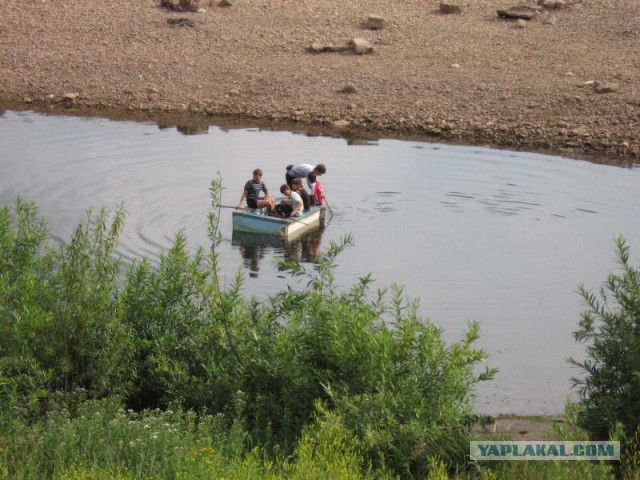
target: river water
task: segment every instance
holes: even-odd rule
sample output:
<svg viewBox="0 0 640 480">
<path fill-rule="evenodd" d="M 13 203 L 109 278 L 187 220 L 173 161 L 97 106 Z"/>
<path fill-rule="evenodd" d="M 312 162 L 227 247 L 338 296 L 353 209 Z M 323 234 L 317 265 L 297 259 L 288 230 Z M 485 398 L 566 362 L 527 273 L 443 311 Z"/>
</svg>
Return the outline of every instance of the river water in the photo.
<svg viewBox="0 0 640 480">
<path fill-rule="evenodd" d="M 627 238 L 636 265 L 640 248 L 640 168 L 623 168 L 540 154 L 387 139 L 359 143 L 338 138 L 256 128 L 182 127 L 155 123 L 45 115 L 8 110 L 0 115 L 0 204 L 12 204 L 17 196 L 36 201 L 54 236 L 65 242 L 88 208 L 112 207 L 122 200 L 128 212 L 119 253 L 127 260 L 144 256 L 157 261 L 159 251 L 170 246 L 177 231 L 184 229 L 192 246 L 207 245 L 207 213 L 210 207 L 208 187 L 218 171 L 224 183 L 223 204 L 235 206 L 254 167 L 262 168 L 266 184 L 274 194 L 284 180 L 285 165 L 296 163 L 325 163 L 329 172 L 321 178 L 332 214 L 323 235 L 287 246 L 232 235 L 230 208 L 221 210 L 221 269 L 228 282 L 240 268 L 245 277 L 244 293 L 264 298 L 295 282 L 277 269 L 274 256 L 307 261 L 312 252 L 351 233 L 356 243 L 338 258 L 337 283 L 346 287 L 368 272 L 376 279 L 375 288 L 400 283 L 408 297 L 420 299 L 423 315 L 442 327 L 447 340 L 459 340 L 470 320 L 481 324 L 480 346 L 490 354 L 488 364 L 501 369 L 495 380 L 478 388 L 477 410 L 484 413 L 559 414 L 570 391 L 570 377 L 577 374 L 565 360 L 570 356 L 582 359 L 584 347 L 575 343 L 572 334 L 584 308 L 576 291 L 579 282 L 595 290 L 615 267 L 613 238 L 620 233 Z"/>
</svg>

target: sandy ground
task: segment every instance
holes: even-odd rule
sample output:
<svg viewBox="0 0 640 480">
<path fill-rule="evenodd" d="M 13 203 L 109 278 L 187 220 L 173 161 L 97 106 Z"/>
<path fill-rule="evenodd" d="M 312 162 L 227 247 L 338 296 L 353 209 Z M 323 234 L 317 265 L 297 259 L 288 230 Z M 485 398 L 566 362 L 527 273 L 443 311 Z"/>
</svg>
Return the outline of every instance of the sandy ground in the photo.
<svg viewBox="0 0 640 480">
<path fill-rule="evenodd" d="M 559 435 L 555 427 L 566 428 L 564 422 L 564 418 L 560 416 L 528 416 L 500 415 L 496 417 L 491 417 L 492 423 L 480 423 L 472 425 L 472 432 L 477 439 L 494 440 L 508 439 L 518 441 L 534 441 L 557 440 Z"/>
<path fill-rule="evenodd" d="M 173 12 L 161 7 L 159 0 L 4 0 L 0 17 L 0 101 L 45 108 L 99 109 L 105 112 L 172 112 L 294 122 L 360 132 L 376 131 L 420 135 L 430 139 L 522 149 L 558 151 L 569 156 L 594 155 L 595 159 L 628 165 L 638 163 L 640 152 L 640 0 L 567 0 L 565 8 L 549 8 L 520 27 L 515 21 L 499 18 L 495 11 L 517 4 L 517 0 L 462 0 L 462 14 L 442 15 L 439 0 L 231 0 L 232 6 L 220 7 L 217 0 L 202 0 L 202 12 Z M 310 43 L 338 45 L 359 37 L 371 41 L 374 52 L 363 56 L 348 52 L 312 54 L 305 50 Z M 384 17 L 384 28 L 370 31 L 362 26 L 371 14 Z M 168 20 L 189 19 L 193 27 L 170 26 Z M 596 86 L 614 91 L 598 94 Z M 348 84 L 354 93 L 340 92 Z"/>
</svg>

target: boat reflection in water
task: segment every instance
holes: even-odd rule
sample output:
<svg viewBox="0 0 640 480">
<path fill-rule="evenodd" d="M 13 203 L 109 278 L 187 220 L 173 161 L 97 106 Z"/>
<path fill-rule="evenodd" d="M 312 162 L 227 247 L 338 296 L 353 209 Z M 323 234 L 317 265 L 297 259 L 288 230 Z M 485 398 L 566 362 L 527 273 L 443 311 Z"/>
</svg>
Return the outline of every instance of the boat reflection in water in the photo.
<svg viewBox="0 0 640 480">
<path fill-rule="evenodd" d="M 287 242 L 277 236 L 244 232 L 234 230 L 232 236 L 232 245 L 237 246 L 243 260 L 243 267 L 249 270 L 249 277 L 258 278 L 261 262 L 264 257 L 270 258 L 276 256 L 288 262 L 313 263 L 320 246 L 324 228 L 317 228 L 306 232 L 292 241 Z"/>
</svg>

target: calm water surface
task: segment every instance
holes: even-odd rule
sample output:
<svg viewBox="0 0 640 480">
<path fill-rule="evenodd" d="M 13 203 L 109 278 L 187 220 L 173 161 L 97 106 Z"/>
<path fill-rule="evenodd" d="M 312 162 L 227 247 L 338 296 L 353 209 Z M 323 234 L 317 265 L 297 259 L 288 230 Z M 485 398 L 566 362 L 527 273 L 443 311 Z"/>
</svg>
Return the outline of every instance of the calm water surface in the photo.
<svg viewBox="0 0 640 480">
<path fill-rule="evenodd" d="M 224 182 L 223 203 L 235 206 L 254 167 L 262 167 L 266 184 L 275 194 L 283 180 L 287 163 L 326 163 L 329 172 L 321 178 L 333 216 L 323 234 L 288 247 L 232 235 L 231 210 L 222 209 L 221 267 L 228 282 L 240 268 L 245 275 L 245 293 L 263 298 L 294 282 L 276 269 L 274 255 L 307 261 L 312 252 L 350 233 L 357 243 L 339 258 L 338 284 L 349 286 L 359 277 L 371 272 L 378 288 L 398 282 L 409 297 L 420 299 L 423 313 L 444 328 L 447 340 L 459 340 L 469 320 L 481 322 L 481 346 L 490 353 L 489 363 L 501 370 L 496 380 L 478 390 L 477 409 L 485 413 L 559 414 L 570 391 L 570 377 L 577 373 L 566 364 L 567 356 L 582 357 L 583 348 L 571 339 L 583 307 L 575 290 L 581 281 L 595 290 L 614 266 L 614 236 L 626 235 L 636 264 L 640 250 L 640 169 L 601 165 L 545 155 L 382 139 L 370 145 L 350 145 L 344 139 L 251 129 L 224 130 L 212 126 L 192 136 L 193 130 L 141 123 L 90 118 L 44 116 L 35 113 L 6 111 L 0 118 L 0 204 L 11 204 L 17 196 L 36 201 L 54 236 L 66 241 L 88 207 L 111 207 L 124 200 L 128 214 L 119 252 L 127 259 L 145 256 L 157 261 L 159 250 L 169 247 L 176 232 L 184 228 L 191 245 L 207 245 L 208 187 L 219 170 Z"/>
</svg>

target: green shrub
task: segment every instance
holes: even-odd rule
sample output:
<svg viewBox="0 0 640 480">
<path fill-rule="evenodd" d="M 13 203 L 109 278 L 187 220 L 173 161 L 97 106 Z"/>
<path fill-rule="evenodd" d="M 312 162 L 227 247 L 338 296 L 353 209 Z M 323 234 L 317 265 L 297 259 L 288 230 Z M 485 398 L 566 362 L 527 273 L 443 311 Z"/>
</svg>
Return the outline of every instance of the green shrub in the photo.
<svg viewBox="0 0 640 480">
<path fill-rule="evenodd" d="M 40 401 L 47 396 L 47 385 L 52 377 L 52 370 L 41 363 L 37 353 L 49 347 L 42 334 L 51 322 L 51 316 L 41 304 L 41 298 L 49 296 L 47 280 L 53 273 L 53 256 L 47 244 L 48 234 L 43 221 L 39 219 L 34 205 L 17 199 L 13 213 L 8 206 L 0 208 L 0 353 L 0 410 L 4 413 L 0 418 L 0 425 L 7 427 L 13 415 L 32 415 L 40 411 Z"/>
<path fill-rule="evenodd" d="M 144 259 L 133 261 L 125 274 L 115 253 L 123 219 L 122 206 L 110 216 L 106 210 L 91 215 L 76 230 L 69 244 L 57 251 L 46 246 L 47 234 L 32 206 L 17 205 L 15 221 L 6 208 L 0 216 L 0 262 L 6 265 L 0 278 L 3 349 L 0 364 L 2 405 L 18 410 L 27 401 L 42 405 L 41 399 L 49 399 L 50 423 L 35 435 L 42 453 L 27 462 L 32 470 L 50 474 L 68 471 L 73 466 L 109 472 L 123 463 L 135 469 L 126 474 L 156 475 L 155 467 L 142 467 L 142 456 L 156 465 L 171 458 L 147 445 L 138 452 L 138 440 L 116 458 L 101 459 L 106 453 L 94 449 L 88 457 L 75 458 L 74 450 L 85 451 L 74 438 L 101 439 L 90 431 L 99 428 L 97 419 L 82 433 L 84 400 L 121 398 L 127 407 L 139 412 L 173 409 L 215 417 L 218 437 L 235 450 L 219 458 L 239 457 L 258 448 L 267 459 L 302 453 L 300 439 L 309 433 L 318 400 L 326 405 L 327 426 L 337 418 L 352 447 L 336 465 L 349 473 L 352 469 L 351 453 L 362 456 L 361 468 L 415 477 L 464 466 L 468 447 L 465 421 L 471 413 L 474 383 L 492 378 L 493 369 L 475 372 L 487 355 L 473 346 L 478 337 L 478 324 L 471 324 L 463 340 L 446 345 L 440 328 L 418 314 L 418 303 L 405 298 L 400 287 L 371 291 L 372 279 L 365 275 L 352 288 L 337 289 L 333 273 L 337 256 L 352 243 L 350 236 L 329 246 L 309 271 L 297 264 L 281 265 L 308 283 L 304 290 L 287 289 L 264 301 L 242 298 L 242 275 L 225 288 L 220 285 L 217 259 L 220 180 L 215 179 L 211 188 L 213 210 L 209 216 L 210 251 L 189 249 L 185 235 L 179 231 L 170 250 L 161 253 L 157 269 Z M 68 452 L 57 443 L 67 437 Z M 34 408 L 31 421 L 44 412 Z M 54 459 L 46 456 L 47 451 L 56 452 Z M 176 465 L 162 471 L 179 471 Z M 67 417 L 50 420 L 63 412 Z M 123 440 L 136 434 L 122 433 Z"/>
<path fill-rule="evenodd" d="M 574 384 L 579 393 L 582 407 L 580 421 L 584 428 L 597 440 L 607 440 L 615 429 L 618 422 L 622 423 L 626 436 L 633 437 L 640 424 L 640 403 L 638 396 L 640 389 L 640 269 L 630 265 L 630 251 L 624 238 L 618 237 L 616 241 L 618 261 L 622 270 L 618 273 L 610 273 L 597 296 L 581 285 L 578 289 L 588 309 L 582 313 L 579 328 L 574 334 L 577 341 L 586 344 L 586 359 L 581 362 L 571 359 L 572 363 L 582 371 L 583 375 L 574 379 Z"/>
<path fill-rule="evenodd" d="M 472 347 L 478 336 L 478 324 L 471 324 L 463 341 L 447 346 L 438 327 L 418 315 L 418 303 L 404 299 L 401 288 L 370 292 L 371 277 L 365 277 L 349 290 L 342 292 L 334 287 L 333 264 L 338 254 L 351 240 L 347 237 L 343 243 L 331 243 L 327 253 L 320 256 L 313 271 L 309 272 L 297 265 L 292 266 L 295 274 L 309 278 L 308 288 L 303 291 L 285 291 L 273 297 L 263 318 L 268 319 L 268 328 L 256 337 L 260 353 L 246 363 L 245 375 L 248 381 L 244 386 L 251 409 L 246 416 L 248 429 L 253 438 L 267 432 L 280 441 L 297 438 L 302 427 L 308 424 L 315 400 L 322 399 L 344 419 L 345 426 L 355 433 L 358 447 L 370 464 L 377 468 L 388 467 L 399 475 L 421 477 L 429 471 L 432 458 L 440 458 L 449 465 L 464 465 L 468 447 L 468 437 L 464 422 L 471 413 L 473 383 L 491 378 L 495 370 L 489 369 L 476 376 L 473 371 L 485 358 L 485 353 Z M 263 444 L 270 439 L 258 437 Z"/>
<path fill-rule="evenodd" d="M 114 254 L 124 215 L 121 207 L 115 211 L 111 224 L 107 224 L 108 212 L 103 209 L 97 215 L 87 212 L 87 221 L 78 227 L 68 245 L 55 249 L 50 242 L 46 224 L 38 217 L 35 205 L 18 199 L 13 210 L 6 207 L 0 208 L 0 343 L 2 355 L 0 359 L 0 404 L 4 411 L 23 417 L 39 414 L 51 392 L 61 392 L 70 398 L 78 392 L 85 392 L 94 397 L 126 393 L 131 381 L 130 368 L 131 337 L 128 328 L 120 320 L 116 286 L 121 266 Z M 10 417 L 3 415 L 5 423 Z"/>
</svg>

